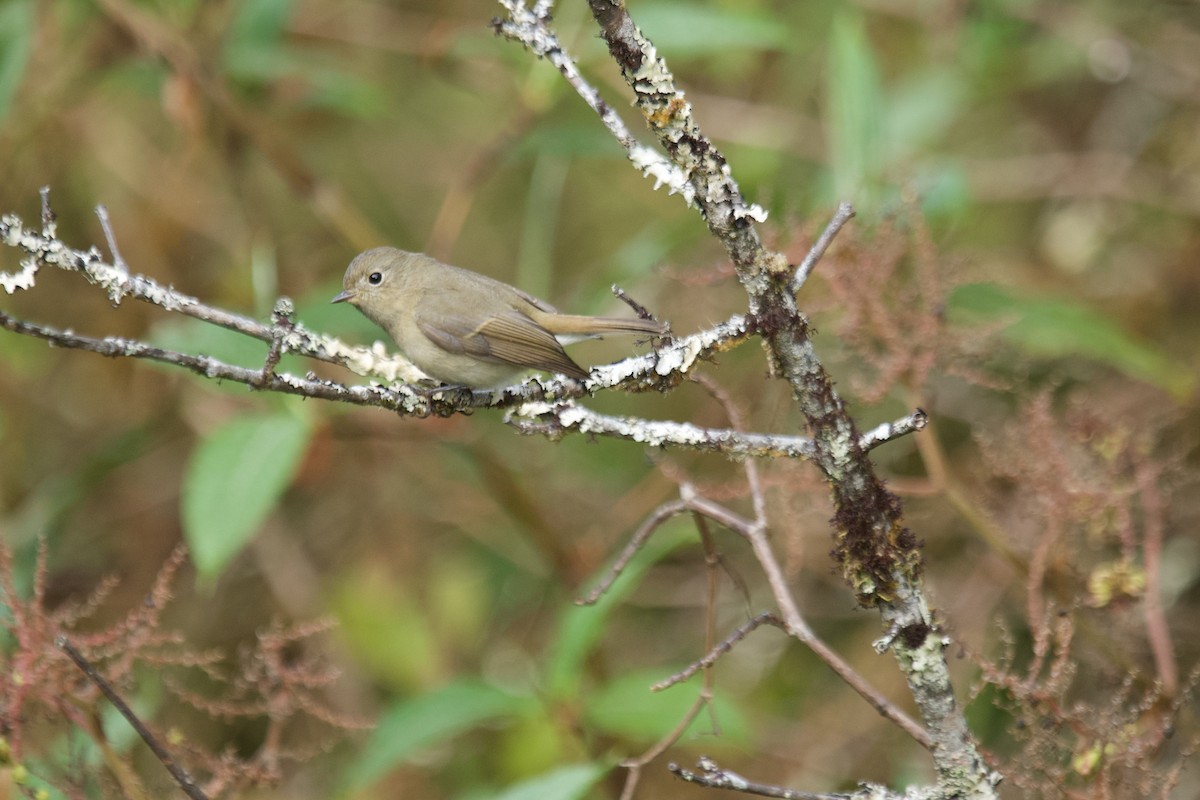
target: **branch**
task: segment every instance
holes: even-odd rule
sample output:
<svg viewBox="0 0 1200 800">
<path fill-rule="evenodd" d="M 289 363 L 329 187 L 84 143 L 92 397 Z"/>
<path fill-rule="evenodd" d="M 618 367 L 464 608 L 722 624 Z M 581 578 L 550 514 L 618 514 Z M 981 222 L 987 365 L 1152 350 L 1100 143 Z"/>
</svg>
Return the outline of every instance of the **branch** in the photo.
<svg viewBox="0 0 1200 800">
<path fill-rule="evenodd" d="M 167 770 L 186 795 L 193 800 L 209 800 L 186 769 L 177 763 L 174 758 L 120 696 L 111 685 L 68 639 L 64 634 L 55 638 L 55 644 L 63 651 L 112 704 L 127 721 Z"/>
<path fill-rule="evenodd" d="M 58 238 L 53 226 L 44 226 L 40 233 L 27 229 L 17 214 L 0 215 L 0 243 L 26 253 L 21 262 L 23 271 L 17 276 L 0 275 L 0 284 L 8 293 L 32 287 L 39 267 L 46 265 L 81 274 L 91 283 L 104 290 L 115 307 L 128 297 L 270 343 L 276 338 L 272 327 L 251 318 L 205 304 L 197 299 L 139 274 L 131 274 L 123 262 L 114 257 L 115 264 L 105 263 L 95 247 L 85 251 L 69 247 Z M 318 360 L 343 366 L 361 375 L 374 375 L 390 380 L 418 381 L 424 376 L 404 359 L 386 357 L 382 350 L 347 346 L 335 338 L 312 332 L 297 323 L 280 344 L 284 352 L 293 352 Z M 43 220 L 48 216 L 47 189 L 43 189 Z M 111 236 L 111 227 L 105 222 L 101 223 Z M 106 212 L 98 212 L 101 219 L 107 220 Z M 110 241 L 110 250 L 116 246 Z"/>
<path fill-rule="evenodd" d="M 805 458 L 812 450 L 811 440 L 806 437 L 748 433 L 727 429 L 708 428 L 686 423 L 601 414 L 568 401 L 557 403 L 526 403 L 511 412 L 506 421 L 524 433 L 545 435 L 556 438 L 569 431 L 631 440 L 655 447 L 672 446 L 724 454 L 731 457 Z"/>
<path fill-rule="evenodd" d="M 844 659 L 818 636 L 806 622 L 789 590 L 783 571 L 770 547 L 758 479 L 751 480 L 756 493 L 755 503 L 757 519 L 751 520 L 707 498 L 698 495 L 690 484 L 685 483 L 680 486 L 680 498 L 661 505 L 644 520 L 601 580 L 586 596 L 577 601 L 580 605 L 592 605 L 607 592 L 645 543 L 662 524 L 680 513 L 691 512 L 718 523 L 748 540 L 766 576 L 782 615 L 782 627 L 789 635 L 807 646 L 836 674 L 883 716 L 892 721 L 926 749 L 932 749 L 936 743 L 931 735 L 877 690 Z M 730 646 L 764 622 L 775 622 L 770 618 L 766 618 L 739 635 L 736 631 Z M 702 661 L 718 657 L 726 648 L 717 645 Z M 749 461 L 744 465 L 748 472 L 755 473 L 756 463 Z"/>
<path fill-rule="evenodd" d="M 769 612 L 762 612 L 737 628 L 723 640 L 710 649 L 706 655 L 679 672 L 652 685 L 651 691 L 662 691 L 687 680 L 699 672 L 713 666 L 722 656 L 731 651 L 736 644 L 762 625 L 771 625 L 787 632 L 787 625 L 776 615 Z"/>
<path fill-rule="evenodd" d="M 911 433 L 924 429 L 928 423 L 928 414 L 922 409 L 918 408 L 913 413 L 893 422 L 881 424 L 859 436 L 858 445 L 864 452 L 871 450 L 880 445 Z"/>
<path fill-rule="evenodd" d="M 689 423 L 600 414 L 567 400 L 559 402 L 533 402 L 522 404 L 509 413 L 505 421 L 525 434 L 541 434 L 556 440 L 569 431 L 629 440 L 655 447 L 677 447 L 723 454 L 733 458 L 810 458 L 815 451 L 812 439 L 808 437 L 744 432 L 736 429 L 703 427 Z M 865 451 L 924 428 L 927 422 L 925 411 L 919 410 L 894 422 L 882 424 L 859 437 L 859 447 Z"/>
<path fill-rule="evenodd" d="M 962 797 L 993 798 L 1000 776 L 986 767 L 956 704 L 944 651 L 945 639 L 936 631 L 921 585 L 921 555 L 917 537 L 904 526 L 900 502 L 877 477 L 854 421 L 812 346 L 808 322 L 796 304 L 793 287 L 810 272 L 827 242 L 818 241 L 809 263 L 794 271 L 782 254 L 765 250 L 753 223 L 766 215 L 745 200 L 722 154 L 695 122 L 690 105 L 652 43 L 642 34 L 621 0 L 588 0 L 595 21 L 643 116 L 675 169 L 668 176 L 685 175 L 692 191 L 677 190 L 699 209 L 710 232 L 726 249 L 748 298 L 750 318 L 770 349 L 773 372 L 787 382 L 808 424 L 813 443 L 812 458 L 830 483 L 835 507 L 834 556 L 861 605 L 879 609 L 885 629 L 894 634 L 893 650 L 928 729 L 941 792 Z M 530 13 L 519 0 L 500 0 L 510 13 L 511 25 L 497 24 L 497 31 L 525 43 L 532 51 L 551 60 L 561 72 L 575 71 L 548 27 L 548 4 L 540 4 Z M 755 525 L 752 541 L 780 602 L 789 627 L 801 621 L 781 574 L 773 574 L 764 523 Z M 581 79 L 571 76 L 567 80 L 602 117 L 607 107 L 588 98 L 595 90 L 581 88 Z M 632 157 L 635 150 L 628 137 L 605 122 Z M 850 211 L 843 208 L 830 225 L 828 241 Z M 811 636 L 811 630 L 796 630 L 795 635 Z"/>
<path fill-rule="evenodd" d="M 421 406 L 423 402 L 430 403 L 405 386 L 391 389 L 376 385 L 366 386 L 349 386 L 312 377 L 301 378 L 285 373 L 281 374 L 232 365 L 208 356 L 186 354 L 149 345 L 121 337 L 92 338 L 16 319 L 0 311 L 0 327 L 13 332 L 45 340 L 56 346 L 85 350 L 109 357 L 130 357 L 174 365 L 210 379 L 235 381 L 251 388 L 367 406 L 376 406 L 407 414 L 427 416 L 429 406 Z M 442 408 L 434 403 L 431 408 Z"/>
<path fill-rule="evenodd" d="M 932 795 L 910 792 L 900 795 L 874 784 L 862 783 L 859 790 L 853 793 L 814 793 L 754 782 L 732 771 L 720 768 L 718 764 L 706 755 L 698 760 L 697 771 L 688 770 L 674 763 L 668 765 L 668 770 L 684 781 L 707 787 L 787 800 L 921 800 Z"/>
<path fill-rule="evenodd" d="M 831 243 L 841 229 L 856 213 L 851 204 L 844 202 L 839 204 L 837 212 L 797 269 L 789 285 L 789 290 L 794 294 L 803 287 L 815 266 L 823 256 Z"/>
<path fill-rule="evenodd" d="M 421 380 L 422 374 L 405 359 L 387 354 L 379 342 L 373 348 L 349 347 L 336 338 L 313 332 L 294 320 L 291 300 L 279 298 L 270 325 L 211 305 L 129 270 L 120 254 L 108 215 L 101 205 L 97 210 L 114 263 L 106 263 L 94 248 L 82 252 L 58 240 L 47 189 L 42 189 L 42 232 L 27 230 L 17 215 L 0 216 L 0 242 L 25 253 L 20 274 L 0 274 L 0 284 L 12 291 L 33 286 L 38 269 L 44 264 L 79 274 L 106 292 L 115 305 L 128 297 L 263 341 L 269 346 L 262 366 L 256 369 L 230 364 L 205 355 L 179 352 L 120 337 L 93 338 L 0 314 L 0 327 L 62 347 L 85 350 L 109 357 L 139 358 L 177 366 L 207 378 L 239 382 L 253 389 L 382 408 L 409 416 L 446 416 L 478 407 L 515 408 L 507 420 L 523 432 L 560 436 L 568 432 L 602 435 L 657 446 L 675 446 L 739 457 L 806 457 L 812 450 L 811 440 L 802 437 L 708 429 L 683 423 L 601 415 L 577 405 L 573 399 L 604 389 L 669 391 L 700 362 L 749 338 L 753 326 L 745 316 L 736 315 L 705 330 L 667 342 L 648 354 L 593 368 L 590 379 L 581 382 L 566 378 L 531 378 L 518 385 L 498 390 L 415 390 L 406 384 Z M 276 372 L 279 360 L 287 352 L 347 367 L 355 372 L 405 384 L 358 386 Z M 867 448 L 920 427 L 901 420 L 862 445 Z"/>
<path fill-rule="evenodd" d="M 547 59 L 563 76 L 589 107 L 598 114 L 602 123 L 625 150 L 630 161 L 643 175 L 654 179 L 654 189 L 666 184 L 669 194 L 680 194 L 689 206 L 695 205 L 695 187 L 690 183 L 688 173 L 651 148 L 640 143 L 630 131 L 621 118 L 600 96 L 596 88 L 583 78 L 574 61 L 561 46 L 555 33 L 548 25 L 552 3 L 540 2 L 530 11 L 522 0 L 500 0 L 500 4 L 509 12 L 508 19 L 493 19 L 493 27 L 497 34 L 522 44 L 539 57 Z M 765 212 L 757 208 L 757 212 L 765 219 Z"/>
</svg>

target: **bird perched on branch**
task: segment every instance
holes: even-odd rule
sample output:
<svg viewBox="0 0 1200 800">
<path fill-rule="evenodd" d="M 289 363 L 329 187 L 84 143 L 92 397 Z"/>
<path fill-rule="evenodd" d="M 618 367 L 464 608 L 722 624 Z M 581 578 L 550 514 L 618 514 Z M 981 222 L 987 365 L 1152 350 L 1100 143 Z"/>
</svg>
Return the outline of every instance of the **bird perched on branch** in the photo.
<svg viewBox="0 0 1200 800">
<path fill-rule="evenodd" d="M 344 275 L 343 291 L 331 299 L 333 303 L 348 302 L 389 333 L 403 354 L 426 374 L 445 383 L 473 388 L 492 388 L 514 382 L 525 370 L 543 370 L 582 380 L 589 375 L 564 352 L 563 343 L 610 334 L 664 335 L 668 327 L 656 320 L 561 314 L 551 305 L 508 284 L 468 270 L 445 264 L 427 255 L 380 246 L 355 256 Z"/>
</svg>

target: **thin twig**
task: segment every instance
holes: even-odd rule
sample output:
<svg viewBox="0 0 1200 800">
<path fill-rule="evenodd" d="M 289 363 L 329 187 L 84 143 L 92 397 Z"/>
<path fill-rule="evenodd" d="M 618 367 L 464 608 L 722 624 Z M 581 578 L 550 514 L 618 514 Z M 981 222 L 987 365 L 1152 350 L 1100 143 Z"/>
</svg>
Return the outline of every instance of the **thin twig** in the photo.
<svg viewBox="0 0 1200 800">
<path fill-rule="evenodd" d="M 631 800 L 641 777 L 642 768 L 657 758 L 680 739 L 703 709 L 710 708 L 713 696 L 713 676 L 711 671 L 706 670 L 702 687 L 689 708 L 673 729 L 640 755 L 623 761 L 621 766 L 629 770 L 619 800 Z M 711 650 L 715 639 L 716 605 L 719 588 L 719 570 L 721 559 L 705 517 L 693 511 L 693 518 L 704 549 L 707 575 L 705 607 L 705 650 Z M 714 732 L 720 734 L 714 717 Z"/>
<path fill-rule="evenodd" d="M 722 789 L 786 800 L 853 800 L 857 795 L 837 793 L 814 793 L 790 789 L 751 781 L 736 773 L 721 768 L 710 758 L 703 756 L 698 761 L 698 771 L 687 770 L 674 763 L 668 765 L 668 770 L 684 781 L 711 788 Z"/>
<path fill-rule="evenodd" d="M 1159 473 L 1143 454 L 1133 453 L 1134 479 L 1138 488 L 1143 512 L 1143 552 L 1145 565 L 1146 581 L 1143 609 L 1147 634 L 1163 694 L 1173 698 L 1179 692 L 1179 680 L 1171 635 L 1162 604 L 1161 578 L 1165 512 L 1163 499 L 1158 485 Z"/>
<path fill-rule="evenodd" d="M 737 628 L 721 642 L 710 648 L 707 654 L 681 671 L 651 686 L 652 691 L 661 691 L 689 679 L 699 671 L 708 669 L 750 633 L 765 624 L 774 626 L 786 632 L 787 627 L 783 620 L 772 612 L 762 612 Z"/>
<path fill-rule="evenodd" d="M 44 186 L 39 189 L 41 205 L 42 236 L 51 239 L 56 238 L 56 223 L 57 217 L 51 206 L 50 199 L 50 186 Z"/>
<path fill-rule="evenodd" d="M 765 574 L 781 613 L 787 633 L 805 645 L 836 674 L 883 716 L 893 722 L 926 749 L 933 749 L 933 740 L 929 732 L 883 695 L 835 651 L 818 636 L 802 615 L 792 595 L 786 578 L 770 546 L 765 524 L 747 518 L 707 498 L 697 495 L 689 484 L 682 484 L 680 499 L 661 505 L 644 521 L 600 582 L 587 596 L 576 602 L 586 605 L 594 604 L 612 585 L 646 541 L 668 518 L 685 511 L 700 513 L 744 537 L 749 541 L 757 559 Z"/>
<path fill-rule="evenodd" d="M 672 517 L 686 510 L 688 506 L 685 500 L 676 500 L 661 505 L 644 520 L 601 581 L 584 597 L 575 601 L 579 605 L 593 605 L 604 595 L 653 533 L 664 523 Z"/>
<path fill-rule="evenodd" d="M 264 361 L 261 373 L 261 381 L 263 385 L 272 377 L 276 375 L 275 371 L 281 359 L 284 349 L 284 340 L 289 332 L 294 329 L 295 323 L 293 318 L 294 306 L 290 299 L 282 297 L 277 300 L 272 313 L 272 337 L 267 355 Z"/>
<path fill-rule="evenodd" d="M 712 699 L 710 690 L 705 689 L 698 694 L 689 708 L 673 729 L 665 735 L 651 748 L 639 756 L 622 762 L 621 766 L 630 770 L 620 800 L 630 800 L 640 778 L 640 769 L 662 754 L 685 733 L 702 710 L 710 704 Z"/>
<path fill-rule="evenodd" d="M 811 273 L 841 229 L 856 213 L 851 204 L 847 202 L 840 203 L 834 216 L 798 267 L 789 285 L 789 290 L 794 294 L 800 290 L 806 282 Z"/>
<path fill-rule="evenodd" d="M 96 206 L 95 212 L 100 222 L 102 230 L 110 251 L 113 261 L 113 265 L 120 270 L 127 272 L 128 270 L 127 264 L 124 260 L 117 245 L 115 233 L 106 206 L 102 204 Z"/>
<path fill-rule="evenodd" d="M 149 360 L 181 367 L 209 379 L 234 381 L 246 385 L 282 393 L 367 406 L 376 406 L 399 412 L 418 414 L 422 409 L 422 399 L 405 386 L 395 389 L 380 386 L 346 385 L 313 377 L 302 378 L 286 374 L 272 374 L 264 383 L 261 370 L 232 365 L 208 356 L 182 353 L 119 337 L 96 338 L 83 336 L 20 320 L 0 311 L 0 328 L 47 341 L 54 345 L 90 351 L 109 357 L 128 357 Z"/>
<path fill-rule="evenodd" d="M 741 432 L 733 429 L 700 427 L 691 423 L 602 414 L 574 403 L 544 404 L 535 403 L 517 408 L 506 421 L 523 432 L 554 436 L 570 431 L 587 434 L 633 440 L 652 447 L 683 447 L 688 449 L 720 453 L 735 458 L 782 458 L 805 459 L 813 452 L 812 440 L 807 437 L 798 436 Z"/>
<path fill-rule="evenodd" d="M 625 290 L 616 284 L 612 284 L 611 289 L 612 293 L 619 299 L 631 308 L 637 315 L 640 319 L 657 321 L 653 314 L 643 305 L 630 296 Z"/>
<path fill-rule="evenodd" d="M 881 424 L 875 428 L 860 435 L 858 441 L 860 446 L 864 451 L 868 451 L 880 445 L 917 431 L 923 430 L 928 422 L 928 414 L 922 409 L 918 408 L 912 413 L 896 421 Z"/>
<path fill-rule="evenodd" d="M 101 692 L 127 721 L 167 770 L 186 795 L 193 800 L 209 800 L 185 768 L 181 766 L 108 682 L 90 662 L 65 636 L 60 634 L 55 640 L 56 646 L 62 650 Z"/>
<path fill-rule="evenodd" d="M 675 515 L 688 511 L 700 514 L 743 536 L 753 525 L 749 520 L 717 503 L 697 495 L 685 485 L 681 490 L 682 498 L 662 504 L 644 520 L 600 582 L 584 597 L 575 602 L 580 605 L 592 605 L 604 595 L 653 533 L 664 523 Z"/>
</svg>

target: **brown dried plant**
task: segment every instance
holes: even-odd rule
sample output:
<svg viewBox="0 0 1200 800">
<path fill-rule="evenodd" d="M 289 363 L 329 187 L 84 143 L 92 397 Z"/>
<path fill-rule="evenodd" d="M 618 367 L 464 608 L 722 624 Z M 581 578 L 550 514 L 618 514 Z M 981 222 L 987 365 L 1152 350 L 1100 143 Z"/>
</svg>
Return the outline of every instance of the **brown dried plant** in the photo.
<svg viewBox="0 0 1200 800">
<path fill-rule="evenodd" d="M 1056 413 L 1051 392 L 1042 392 L 1022 405 L 1014 422 L 995 437 L 979 437 L 985 462 L 1006 485 L 1004 526 L 1025 567 L 1025 609 L 1020 635 L 1005 634 L 1000 658 L 978 657 L 982 680 L 975 693 L 985 693 L 1010 715 L 1009 745 L 1016 749 L 1004 766 L 1012 782 L 1029 796 L 1052 798 L 1168 797 L 1200 739 L 1193 730 L 1176 736 L 1181 716 L 1191 703 L 1199 671 L 1180 680 L 1172 635 L 1160 597 L 1163 538 L 1168 523 L 1162 480 L 1170 464 L 1155 457 L 1148 438 L 1080 403 Z"/>
<path fill-rule="evenodd" d="M 982 734 L 996 766 L 1023 796 L 1051 798 L 1168 797 L 1200 740 L 1190 714 L 1200 665 L 1181 677 L 1176 644 L 1162 599 L 1163 549 L 1169 534 L 1169 482 L 1182 472 L 1160 439 L 1170 421 L 1147 396 L 1148 388 L 1120 378 L 1112 382 L 1119 397 L 1071 396 L 1060 386 L 1024 397 L 1017 386 L 987 372 L 981 353 L 1002 349 L 995 329 L 949 330 L 944 311 L 953 283 L 940 263 L 920 213 L 911 204 L 872 231 L 841 238 L 818 273 L 830 290 L 823 309 L 835 313 L 832 331 L 854 356 L 856 396 L 870 404 L 898 391 L 909 402 L 934 406 L 932 429 L 915 441 L 928 479 L 891 482 L 902 493 L 944 497 L 1023 577 L 1023 611 L 1000 626 L 999 641 L 986 653 L 972 653 L 980 675 L 971 700 L 992 703 L 1002 712 L 1000 730 Z M 936 434 L 938 415 L 930 387 L 945 375 L 955 375 L 979 393 L 1001 394 L 1016 401 L 1010 422 L 990 429 L 986 419 L 972 419 L 978 453 L 948 452 Z"/>
<path fill-rule="evenodd" d="M 1002 388 L 1005 383 L 979 367 L 981 353 L 992 342 L 991 331 L 983 327 L 948 329 L 945 308 L 956 282 L 940 258 L 916 198 L 908 198 L 896 213 L 881 220 L 875 229 L 866 233 L 850 227 L 828 253 L 828 261 L 815 273 L 828 288 L 828 296 L 805 297 L 806 305 L 813 313 L 835 312 L 837 340 L 853 354 L 853 393 L 858 402 L 876 404 L 898 388 L 905 392 L 905 402 L 927 403 L 924 396 L 931 374 L 953 375 L 979 387 Z"/>
<path fill-rule="evenodd" d="M 0 660 L 0 757 L 11 768 L 13 783 L 29 797 L 43 797 L 50 785 L 70 797 L 88 796 L 88 787 L 79 782 L 97 771 L 54 760 L 50 752 L 60 742 L 72 743 L 72 761 L 84 758 L 72 736 L 81 732 L 101 755 L 107 774 L 92 778 L 104 795 L 138 799 L 152 796 L 145 786 L 162 784 L 166 774 L 139 775 L 132 752 L 122 752 L 102 726 L 105 689 L 121 694 L 134 688 L 139 680 L 172 669 L 184 669 L 193 681 L 205 679 L 218 688 L 213 699 L 184 688 L 182 682 L 166 676 L 164 683 L 178 699 L 217 718 L 266 718 L 268 728 L 258 749 L 247 758 L 227 750 L 213 753 L 174 727 L 162 732 L 150 720 L 129 720 L 144 738 L 149 737 L 201 779 L 189 796 L 218 798 L 248 787 L 276 784 L 281 778 L 280 762 L 305 758 L 315 749 L 324 749 L 336 739 L 327 734 L 314 746 L 288 743 L 288 735 L 302 714 L 335 731 L 365 726 L 332 709 L 320 694 L 339 674 L 323 662 L 317 649 L 306 653 L 310 640 L 332 627 L 326 620 L 290 626 L 277 623 L 259 633 L 253 646 L 242 649 L 232 677 L 225 676 L 223 652 L 195 649 L 179 632 L 163 630 L 163 613 L 172 596 L 172 588 L 187 555 L 185 546 L 176 547 L 163 565 L 143 601 L 114 624 L 82 633 L 76 626 L 93 617 L 118 583 L 113 577 L 103 578 L 85 601 L 47 608 L 48 556 L 44 539 L 37 552 L 31 590 L 26 597 L 20 593 L 12 549 L 0 540 L 0 613 L 8 636 Z M 97 675 L 89 676 L 63 650 L 75 651 Z"/>
</svg>

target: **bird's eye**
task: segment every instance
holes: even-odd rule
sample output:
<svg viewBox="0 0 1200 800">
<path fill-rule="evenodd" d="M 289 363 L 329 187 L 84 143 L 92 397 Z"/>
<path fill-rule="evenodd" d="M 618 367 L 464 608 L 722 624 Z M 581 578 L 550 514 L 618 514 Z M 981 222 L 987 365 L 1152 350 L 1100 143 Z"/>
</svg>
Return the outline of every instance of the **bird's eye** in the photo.
<svg viewBox="0 0 1200 800">
<path fill-rule="evenodd" d="M 372 285 L 378 286 L 382 282 L 383 276 L 381 272 L 376 271 L 371 273 L 368 277 L 368 282 Z"/>
</svg>

